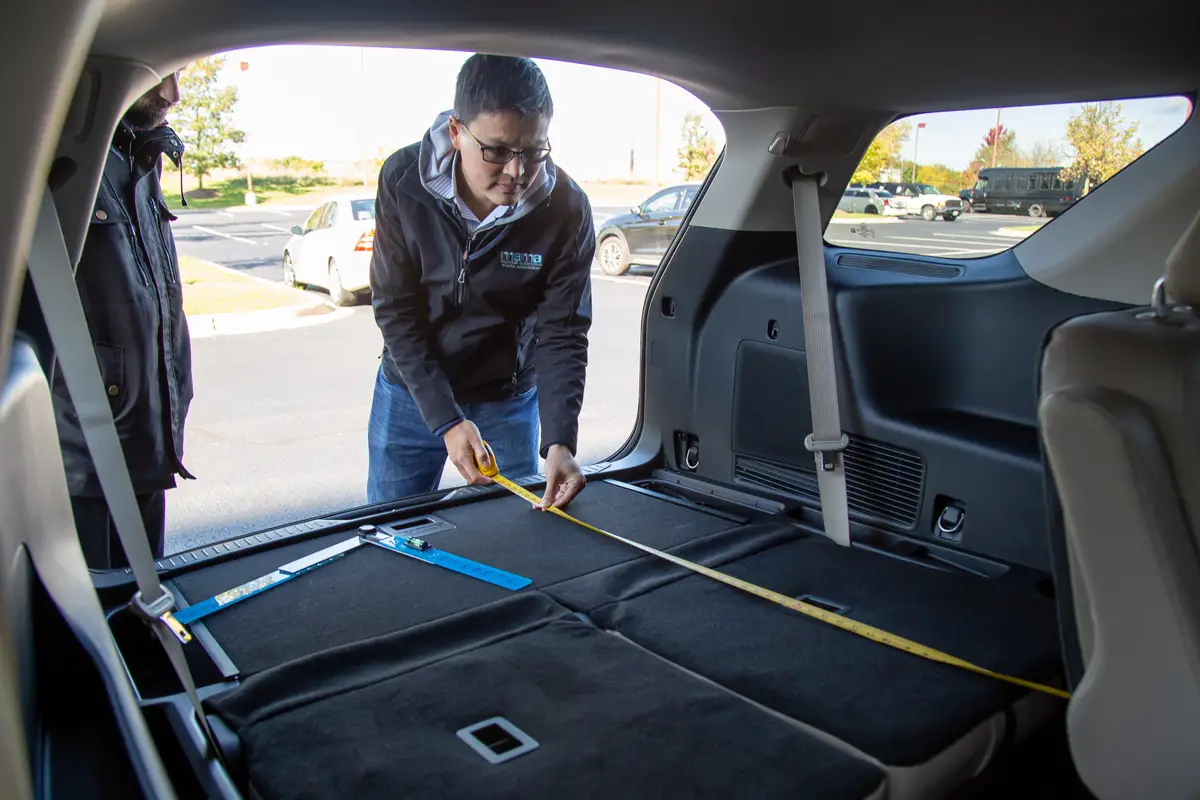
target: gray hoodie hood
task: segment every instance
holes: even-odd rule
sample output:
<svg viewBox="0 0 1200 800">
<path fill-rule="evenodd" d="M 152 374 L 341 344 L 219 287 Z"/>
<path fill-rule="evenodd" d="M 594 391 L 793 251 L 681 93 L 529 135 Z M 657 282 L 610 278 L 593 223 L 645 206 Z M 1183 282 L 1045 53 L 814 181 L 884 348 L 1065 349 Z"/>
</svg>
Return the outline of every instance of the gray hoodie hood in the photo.
<svg viewBox="0 0 1200 800">
<path fill-rule="evenodd" d="M 422 185 L 435 196 L 452 200 L 454 196 L 454 174 L 457 152 L 452 145 L 449 129 L 449 121 L 453 111 L 444 111 L 438 115 L 421 142 L 418 160 Z M 509 224 L 526 215 L 550 195 L 555 185 L 557 171 L 551 158 L 547 158 L 535 183 L 528 186 L 522 194 L 515 207 L 489 225 Z"/>
</svg>

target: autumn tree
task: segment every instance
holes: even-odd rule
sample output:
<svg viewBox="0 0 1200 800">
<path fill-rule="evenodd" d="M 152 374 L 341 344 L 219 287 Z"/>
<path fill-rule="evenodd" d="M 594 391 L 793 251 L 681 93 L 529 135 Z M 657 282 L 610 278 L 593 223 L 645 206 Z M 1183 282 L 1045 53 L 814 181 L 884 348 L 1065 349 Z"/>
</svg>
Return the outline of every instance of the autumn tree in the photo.
<svg viewBox="0 0 1200 800">
<path fill-rule="evenodd" d="M 866 184 L 880 181 L 882 172 L 899 159 L 902 147 L 911 132 L 911 122 L 899 121 L 888 126 L 876 136 L 868 148 L 852 178 L 852 182 Z"/>
<path fill-rule="evenodd" d="M 1141 155 L 1145 151 L 1138 135 L 1138 122 L 1125 123 L 1121 115 L 1121 106 L 1110 101 L 1082 105 L 1080 112 L 1067 121 L 1066 139 L 1074 152 L 1072 163 L 1059 173 L 1063 180 L 1087 181 L 1084 192 L 1105 181 Z"/>
<path fill-rule="evenodd" d="M 246 133 L 232 126 L 232 114 L 237 101 L 237 88 L 232 86 L 218 87 L 218 75 L 225 63 L 224 57 L 215 56 L 197 61 L 184 70 L 179 79 L 180 101 L 172 112 L 172 125 L 186 146 L 184 167 L 197 177 L 200 188 L 203 188 L 203 178 L 218 168 L 240 168 L 240 161 L 230 146 L 244 141 Z"/>
<path fill-rule="evenodd" d="M 1026 149 L 1022 149 L 1020 161 L 1022 166 L 1033 167 L 1055 166 L 1063 160 L 1063 153 L 1050 141 L 1039 140 Z"/>
<path fill-rule="evenodd" d="M 707 175 L 715 161 L 717 154 L 715 141 L 705 129 L 699 114 L 689 111 L 685 116 L 682 132 L 682 143 L 678 149 L 679 167 L 687 181 L 701 180 Z"/>
<path fill-rule="evenodd" d="M 1001 125 L 988 129 L 971 162 L 978 162 L 983 167 L 1021 166 L 1022 156 L 1016 141 L 1016 132 Z M 993 164 L 993 151 L 996 157 Z"/>
</svg>

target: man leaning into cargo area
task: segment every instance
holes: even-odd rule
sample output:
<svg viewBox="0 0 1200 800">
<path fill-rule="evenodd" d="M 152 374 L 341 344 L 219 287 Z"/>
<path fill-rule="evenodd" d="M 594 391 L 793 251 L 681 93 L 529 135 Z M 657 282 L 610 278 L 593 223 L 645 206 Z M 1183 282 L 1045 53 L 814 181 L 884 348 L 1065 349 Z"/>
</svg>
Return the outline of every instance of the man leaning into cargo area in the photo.
<svg viewBox="0 0 1200 800">
<path fill-rule="evenodd" d="M 475 462 L 488 463 L 483 440 L 492 447 L 501 473 L 515 478 L 538 473 L 538 455 L 545 459 L 546 489 L 538 508 L 565 507 L 586 484 L 576 459 L 578 418 L 583 399 L 591 312 L 590 270 L 596 244 L 590 202 L 577 184 L 550 160 L 549 128 L 554 108 L 543 73 L 531 59 L 476 54 L 467 59 L 458 73 L 453 110 L 440 113 L 421 140 L 390 155 L 380 171 L 371 275 L 372 304 L 385 345 L 368 423 L 368 502 L 377 503 L 437 489 L 447 456 L 469 484 L 489 484 Z"/>
<path fill-rule="evenodd" d="M 178 73 L 173 73 L 136 100 L 120 121 L 110 145 L 76 273 L 76 281 L 100 371 L 152 552 L 158 558 L 164 554 L 165 522 L 165 490 L 175 487 L 176 474 L 191 479 L 182 462 L 184 425 L 193 394 L 190 338 L 184 310 L 170 214 L 159 183 L 164 153 L 179 167 L 184 146 L 165 120 L 169 109 L 179 101 Z M 94 569 L 124 568 L 129 565 L 84 438 L 79 413 L 69 395 L 61 370 L 55 369 L 52 379 L 55 413 L 76 526 L 87 564 Z"/>
</svg>

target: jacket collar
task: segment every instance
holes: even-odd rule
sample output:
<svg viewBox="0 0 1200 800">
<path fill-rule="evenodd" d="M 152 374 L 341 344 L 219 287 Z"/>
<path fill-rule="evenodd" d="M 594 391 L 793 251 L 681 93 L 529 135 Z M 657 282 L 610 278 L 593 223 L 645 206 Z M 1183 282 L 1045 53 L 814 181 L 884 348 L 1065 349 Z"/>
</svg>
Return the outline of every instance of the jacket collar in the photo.
<svg viewBox="0 0 1200 800">
<path fill-rule="evenodd" d="M 452 145 L 449 129 L 449 121 L 453 111 L 444 111 L 439 114 L 422 139 L 416 165 L 422 187 L 433 197 L 450 203 L 455 213 L 459 213 L 455 202 L 455 181 L 456 151 Z M 535 185 L 529 187 L 511 210 L 489 223 L 486 228 L 512 223 L 526 216 L 550 196 L 555 186 L 557 178 L 557 169 L 552 160 L 548 158 L 543 164 Z"/>
<path fill-rule="evenodd" d="M 135 159 L 144 154 L 148 154 L 155 158 L 159 155 L 166 155 L 180 169 L 185 146 L 172 127 L 165 124 L 151 130 L 136 130 L 122 117 L 114 134 L 113 145 L 123 154 Z"/>
</svg>

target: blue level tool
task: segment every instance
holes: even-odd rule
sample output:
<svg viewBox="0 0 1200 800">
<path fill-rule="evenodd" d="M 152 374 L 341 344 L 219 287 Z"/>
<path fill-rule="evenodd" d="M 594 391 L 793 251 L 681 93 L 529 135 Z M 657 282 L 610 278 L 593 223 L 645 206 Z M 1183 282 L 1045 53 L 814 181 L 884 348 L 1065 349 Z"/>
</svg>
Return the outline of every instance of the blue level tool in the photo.
<svg viewBox="0 0 1200 800">
<path fill-rule="evenodd" d="M 179 623 L 186 625 L 204 618 L 223 609 L 282 584 L 304 573 L 333 562 L 361 545 L 367 543 L 513 591 L 526 587 L 531 583 L 530 579 L 434 548 L 427 542 L 418 538 L 389 534 L 371 525 L 359 527 L 359 535 L 288 563 L 269 573 L 176 612 L 174 616 Z"/>
<path fill-rule="evenodd" d="M 365 530 L 368 526 L 364 526 L 360 535 L 362 540 L 408 557 L 450 570 L 513 591 L 524 588 L 531 583 L 531 579 L 521 576 L 434 548 L 426 541 L 413 537 L 406 537 L 386 533 L 377 529 L 370 531 Z"/>
</svg>

